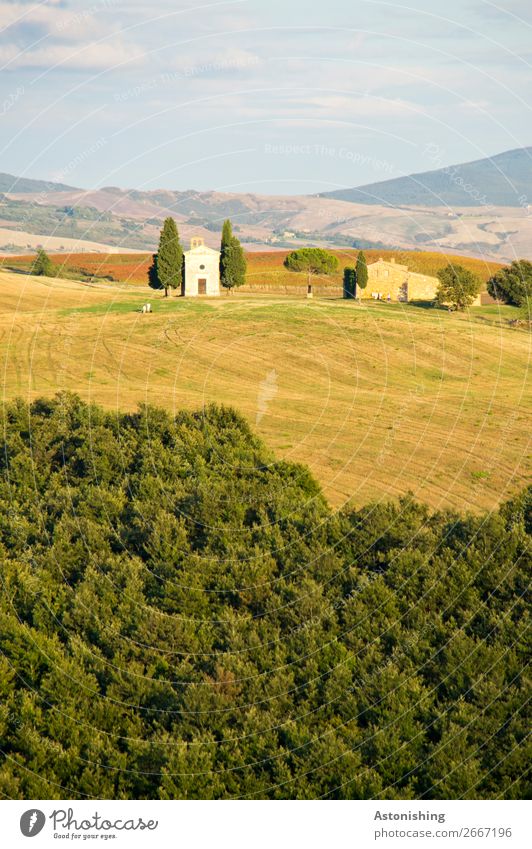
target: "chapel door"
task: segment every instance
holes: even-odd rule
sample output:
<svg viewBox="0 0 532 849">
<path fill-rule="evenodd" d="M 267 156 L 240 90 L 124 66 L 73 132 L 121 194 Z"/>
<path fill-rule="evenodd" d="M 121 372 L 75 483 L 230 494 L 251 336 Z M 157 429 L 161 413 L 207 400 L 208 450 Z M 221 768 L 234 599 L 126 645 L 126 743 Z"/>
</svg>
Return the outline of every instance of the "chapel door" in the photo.
<svg viewBox="0 0 532 849">
<path fill-rule="evenodd" d="M 207 291 L 207 280 L 205 279 L 198 279 L 198 295 L 206 295 Z"/>
</svg>

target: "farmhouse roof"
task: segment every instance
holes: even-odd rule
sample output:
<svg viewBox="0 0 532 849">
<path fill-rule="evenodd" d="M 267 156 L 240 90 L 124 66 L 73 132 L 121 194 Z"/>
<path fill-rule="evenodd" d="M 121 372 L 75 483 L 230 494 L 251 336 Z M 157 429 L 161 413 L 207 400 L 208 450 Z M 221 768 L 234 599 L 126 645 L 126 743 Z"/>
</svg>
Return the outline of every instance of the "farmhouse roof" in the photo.
<svg viewBox="0 0 532 849">
<path fill-rule="evenodd" d="M 381 257 L 376 261 L 368 264 L 368 267 L 379 264 L 387 266 L 391 268 L 404 270 L 408 271 L 408 266 L 396 262 L 394 258 L 389 259 L 391 260 L 386 260 Z"/>
</svg>

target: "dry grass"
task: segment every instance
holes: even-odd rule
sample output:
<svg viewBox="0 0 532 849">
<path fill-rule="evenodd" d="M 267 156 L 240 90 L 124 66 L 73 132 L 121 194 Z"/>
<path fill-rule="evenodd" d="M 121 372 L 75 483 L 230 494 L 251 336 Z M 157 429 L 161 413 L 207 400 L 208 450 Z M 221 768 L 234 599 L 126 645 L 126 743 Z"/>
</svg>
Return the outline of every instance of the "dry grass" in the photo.
<svg viewBox="0 0 532 849">
<path fill-rule="evenodd" d="M 123 290 L 0 272 L 0 357 L 4 398 L 47 396 L 66 388 L 110 408 L 131 409 L 143 400 L 172 409 L 197 408 L 210 401 L 230 403 L 242 411 L 277 455 L 309 464 L 335 506 L 351 499 L 356 505 L 410 491 L 435 507 L 490 509 L 523 485 L 529 470 L 529 409 L 524 398 L 532 337 L 525 331 L 508 327 L 493 306 L 463 316 L 411 306 L 370 303 L 362 306 L 336 300 L 236 295 L 198 302 L 160 298 L 147 290 Z M 155 312 L 144 316 L 136 309 L 149 296 Z"/>
</svg>

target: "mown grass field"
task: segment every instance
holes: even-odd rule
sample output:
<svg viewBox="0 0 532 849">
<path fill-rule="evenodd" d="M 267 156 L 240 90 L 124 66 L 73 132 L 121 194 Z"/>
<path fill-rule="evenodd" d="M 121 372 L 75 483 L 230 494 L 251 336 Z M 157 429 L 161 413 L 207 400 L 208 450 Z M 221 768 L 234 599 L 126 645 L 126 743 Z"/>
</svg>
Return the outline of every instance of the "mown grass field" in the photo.
<svg viewBox="0 0 532 849">
<path fill-rule="evenodd" d="M 151 254 L 114 254 L 81 253 L 65 255 L 52 255 L 51 259 L 62 276 L 109 278 L 113 281 L 133 285 L 146 285 Z M 394 257 L 397 262 L 407 265 L 412 271 L 433 275 L 449 262 L 458 263 L 475 272 L 484 283 L 500 268 L 499 264 L 474 258 L 451 256 L 439 253 L 420 252 L 365 250 L 368 263 L 374 262 L 380 257 L 387 259 Z M 292 272 L 284 268 L 283 263 L 288 251 L 248 252 L 248 283 L 254 285 L 259 283 L 271 287 L 289 287 L 306 285 L 306 275 Z M 330 283 L 341 284 L 344 267 L 356 265 L 357 250 L 336 250 L 332 251 L 339 259 L 339 272 L 323 280 Z M 27 270 L 31 267 L 32 256 L 3 257 L 2 265 Z M 316 283 L 319 289 L 320 282 L 319 278 Z"/>
<path fill-rule="evenodd" d="M 174 298 L 164 299 L 152 292 L 45 279 L 0 271 L 0 362 L 3 398 L 49 396 L 61 389 L 75 390 L 84 398 L 118 409 L 134 409 L 142 401 L 171 409 L 196 408 L 213 401 L 235 405 L 278 456 L 309 464 L 334 506 L 350 500 L 355 505 L 411 492 L 435 507 L 490 509 L 523 485 L 529 473 L 530 398 L 526 394 L 532 339 L 527 331 L 507 326 L 513 308 L 482 307 L 461 315 L 407 305 L 370 303 L 362 305 L 331 299 L 240 295 L 196 302 Z M 137 309 L 147 298 L 153 303 L 153 315 L 142 315 Z"/>
</svg>

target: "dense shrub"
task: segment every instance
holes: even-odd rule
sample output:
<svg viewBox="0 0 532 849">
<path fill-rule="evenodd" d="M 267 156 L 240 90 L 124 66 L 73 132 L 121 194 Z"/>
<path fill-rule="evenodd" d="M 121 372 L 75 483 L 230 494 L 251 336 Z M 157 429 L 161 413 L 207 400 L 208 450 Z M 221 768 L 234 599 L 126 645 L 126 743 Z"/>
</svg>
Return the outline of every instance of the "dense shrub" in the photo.
<svg viewBox="0 0 532 849">
<path fill-rule="evenodd" d="M 436 295 L 437 302 L 441 305 L 447 305 L 454 309 L 462 311 L 473 304 L 481 289 L 481 281 L 474 273 L 460 265 L 454 264 L 449 264 L 438 272 L 439 283 Z"/>
<path fill-rule="evenodd" d="M 249 797 L 518 798 L 526 797 L 525 633 L 526 546 L 530 525 L 530 496 L 525 494 L 495 515 L 478 517 L 435 514 L 410 499 L 334 514 L 307 469 L 274 460 L 238 414 L 221 406 L 176 416 L 147 407 L 132 415 L 106 412 L 67 394 L 53 400 L 11 404 L 4 410 L 0 489 L 1 623 L 0 794 L 13 798 L 192 798 Z"/>
<path fill-rule="evenodd" d="M 513 261 L 509 266 L 503 267 L 492 276 L 488 282 L 487 287 L 488 292 L 495 298 L 512 305 L 521 306 L 525 305 L 532 296 L 532 263 L 526 260 Z"/>
</svg>

